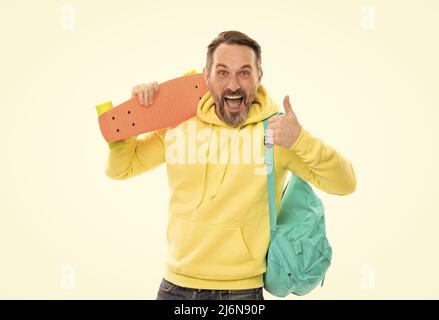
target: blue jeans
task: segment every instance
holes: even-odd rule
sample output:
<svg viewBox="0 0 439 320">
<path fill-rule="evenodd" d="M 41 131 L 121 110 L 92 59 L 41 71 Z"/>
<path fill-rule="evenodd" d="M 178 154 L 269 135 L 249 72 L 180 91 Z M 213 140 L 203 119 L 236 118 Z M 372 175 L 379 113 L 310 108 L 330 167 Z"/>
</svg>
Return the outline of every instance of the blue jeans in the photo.
<svg viewBox="0 0 439 320">
<path fill-rule="evenodd" d="M 165 279 L 162 279 L 156 299 L 157 300 L 264 300 L 262 287 L 249 289 L 231 290 L 220 290 L 198 289 L 183 287 L 177 285 L 170 282 Z"/>
</svg>

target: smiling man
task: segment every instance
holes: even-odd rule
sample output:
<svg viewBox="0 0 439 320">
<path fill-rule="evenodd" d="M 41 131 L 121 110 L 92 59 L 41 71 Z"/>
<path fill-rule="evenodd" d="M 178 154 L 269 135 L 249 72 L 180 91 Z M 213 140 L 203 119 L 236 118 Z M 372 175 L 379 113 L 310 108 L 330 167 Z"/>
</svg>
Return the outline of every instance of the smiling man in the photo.
<svg viewBox="0 0 439 320">
<path fill-rule="evenodd" d="M 352 193 L 356 187 L 356 179 L 352 164 L 332 147 L 312 135 L 300 125 L 287 96 L 283 99 L 284 114 L 271 116 L 280 110 L 262 85 L 261 48 L 257 42 L 239 31 L 227 31 L 219 34 L 208 46 L 206 65 L 203 72 L 209 90 L 198 103 L 196 116 L 175 127 L 156 131 L 140 137 L 133 137 L 110 146 L 106 172 L 112 179 L 126 179 L 150 170 L 166 162 L 170 189 L 169 218 L 167 233 L 168 249 L 165 272 L 156 299 L 263 299 L 263 275 L 266 270 L 266 256 L 269 243 L 269 218 L 267 188 L 267 176 L 258 173 L 261 163 L 254 156 L 251 162 L 234 161 L 236 153 L 243 155 L 253 152 L 263 154 L 264 147 L 262 121 L 270 117 L 269 126 L 274 147 L 274 167 L 276 186 L 276 204 L 278 208 L 286 178 L 290 171 L 329 194 L 344 195 Z M 140 102 L 148 108 L 160 86 L 155 82 L 134 86 L 131 96 L 138 96 Z M 173 159 L 174 150 L 182 150 L 180 162 Z M 192 145 L 198 150 L 195 157 L 185 149 Z M 240 144 L 242 137 L 252 138 L 251 143 Z M 210 161 L 223 154 L 222 161 Z M 224 135 L 225 130 L 233 133 Z"/>
<path fill-rule="evenodd" d="M 247 46 L 222 43 L 215 48 L 215 42 L 209 46 L 207 66 L 204 71 L 204 76 L 215 102 L 215 111 L 220 118 L 227 124 L 233 127 L 239 126 L 246 120 L 250 108 L 255 98 L 256 92 L 262 77 L 262 70 L 259 61 L 256 56 L 261 54 L 256 47 L 256 53 L 252 48 Z M 212 64 L 215 59 L 215 65 Z"/>
</svg>

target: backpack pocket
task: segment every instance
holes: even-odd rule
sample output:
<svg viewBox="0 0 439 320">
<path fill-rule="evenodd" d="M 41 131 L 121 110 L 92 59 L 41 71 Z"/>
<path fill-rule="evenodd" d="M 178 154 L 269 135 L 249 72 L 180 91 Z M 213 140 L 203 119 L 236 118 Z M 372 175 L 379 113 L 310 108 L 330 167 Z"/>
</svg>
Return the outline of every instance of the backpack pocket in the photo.
<svg viewBox="0 0 439 320">
<path fill-rule="evenodd" d="M 291 257 L 290 253 L 292 252 L 289 241 L 285 236 L 285 235 L 279 232 L 275 232 L 267 254 L 267 269 L 265 274 L 264 272 L 264 286 L 266 290 L 272 294 L 280 297 L 284 297 L 289 294 L 292 284 L 292 280 L 291 276 L 292 272 L 291 267 Z"/>
</svg>

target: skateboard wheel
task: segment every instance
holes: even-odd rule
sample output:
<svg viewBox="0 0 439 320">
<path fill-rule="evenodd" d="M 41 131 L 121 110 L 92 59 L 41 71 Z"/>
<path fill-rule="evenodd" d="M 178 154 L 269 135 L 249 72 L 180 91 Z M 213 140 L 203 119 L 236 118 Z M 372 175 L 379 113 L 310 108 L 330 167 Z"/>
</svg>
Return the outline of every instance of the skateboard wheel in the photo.
<svg viewBox="0 0 439 320">
<path fill-rule="evenodd" d="M 108 145 L 110 149 L 113 149 L 124 144 L 126 140 L 117 140 L 119 141 L 108 142 Z"/>
<path fill-rule="evenodd" d="M 187 75 L 197 74 L 197 71 L 195 70 L 191 70 L 191 71 L 184 73 L 183 76 L 189 76 Z"/>
<path fill-rule="evenodd" d="M 96 106 L 96 110 L 99 116 L 111 109 L 113 108 L 112 102 L 110 101 L 97 105 Z"/>
</svg>

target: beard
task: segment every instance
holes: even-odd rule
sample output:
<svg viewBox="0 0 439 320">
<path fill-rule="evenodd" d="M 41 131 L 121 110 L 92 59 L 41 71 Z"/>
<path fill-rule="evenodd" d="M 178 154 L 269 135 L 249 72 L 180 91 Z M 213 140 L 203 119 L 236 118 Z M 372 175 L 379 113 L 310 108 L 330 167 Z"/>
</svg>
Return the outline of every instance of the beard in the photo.
<svg viewBox="0 0 439 320">
<path fill-rule="evenodd" d="M 228 125 L 232 127 L 237 127 L 244 123 L 248 116 L 249 111 L 252 104 L 254 100 L 255 95 L 249 95 L 247 98 L 247 94 L 242 90 L 238 90 L 234 92 L 227 90 L 219 98 L 216 94 L 214 97 L 218 108 L 218 115 L 221 120 Z M 239 112 L 226 112 L 226 108 L 225 103 L 226 105 L 225 96 L 227 95 L 240 95 L 244 97 L 242 102 L 243 106 L 243 110 Z"/>
</svg>

